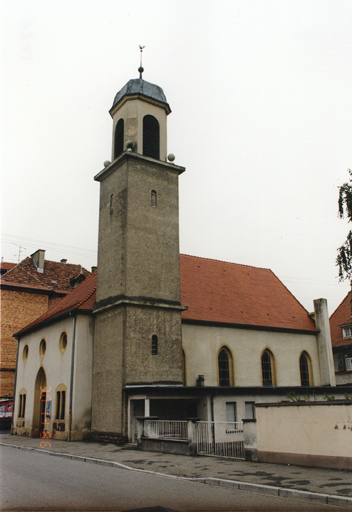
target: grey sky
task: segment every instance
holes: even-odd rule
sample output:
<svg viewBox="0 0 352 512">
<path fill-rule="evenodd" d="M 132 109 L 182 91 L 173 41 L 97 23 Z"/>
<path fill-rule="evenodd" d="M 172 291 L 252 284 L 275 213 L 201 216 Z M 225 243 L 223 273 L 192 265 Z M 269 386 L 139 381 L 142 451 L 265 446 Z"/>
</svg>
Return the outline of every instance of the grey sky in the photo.
<svg viewBox="0 0 352 512">
<path fill-rule="evenodd" d="M 139 43 L 144 45 L 144 79 L 162 86 L 172 110 L 168 120 L 168 151 L 176 154 L 176 163 L 188 169 L 180 178 L 180 230 L 181 252 L 272 269 L 303 305 L 311 311 L 313 298 L 327 297 L 331 314 L 348 291 L 348 283 L 338 283 L 335 261 L 337 247 L 344 242 L 349 226 L 337 217 L 338 186 L 348 179 L 347 169 L 352 166 L 352 4 L 351 0 L 257 1 L 216 0 L 66 1 L 1 1 L 1 98 L 2 254 L 5 260 L 17 261 L 19 245 L 23 247 L 21 258 L 40 248 L 47 250 L 46 258 L 56 260 L 63 258 L 88 267 L 96 263 L 99 197 L 99 185 L 92 180 L 111 156 L 112 121 L 108 113 L 115 94 L 131 78 L 138 77 Z"/>
</svg>

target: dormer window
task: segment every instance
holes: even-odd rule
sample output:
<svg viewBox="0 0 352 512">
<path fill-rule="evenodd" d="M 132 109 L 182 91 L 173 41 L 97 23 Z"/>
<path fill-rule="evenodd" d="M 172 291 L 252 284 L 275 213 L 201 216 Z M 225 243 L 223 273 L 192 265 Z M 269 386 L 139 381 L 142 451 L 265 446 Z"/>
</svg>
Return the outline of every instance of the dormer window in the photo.
<svg viewBox="0 0 352 512">
<path fill-rule="evenodd" d="M 143 119 L 143 155 L 149 157 L 160 160 L 160 134 L 159 123 L 156 118 L 150 115 L 146 115 Z"/>
<path fill-rule="evenodd" d="M 342 328 L 343 337 L 344 339 L 348 338 L 352 338 L 352 328 L 350 327 L 346 327 Z"/>
</svg>

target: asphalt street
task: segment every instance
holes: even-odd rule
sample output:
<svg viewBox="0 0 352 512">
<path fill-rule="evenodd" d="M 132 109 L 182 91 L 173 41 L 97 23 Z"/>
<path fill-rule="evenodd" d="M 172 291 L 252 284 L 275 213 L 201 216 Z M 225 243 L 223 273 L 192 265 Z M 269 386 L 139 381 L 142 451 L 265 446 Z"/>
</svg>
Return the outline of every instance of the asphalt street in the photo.
<svg viewBox="0 0 352 512">
<path fill-rule="evenodd" d="M 344 510 L 344 508 L 299 501 L 293 499 L 259 494 L 223 487 L 215 487 L 169 475 L 158 475 L 140 471 L 133 471 L 97 464 L 89 464 L 85 462 L 64 457 L 54 457 L 44 452 L 23 450 L 8 446 L 1 446 L 1 511 L 87 511 L 124 511 L 149 509 L 161 511 L 167 509 L 174 511 L 306 511 L 321 511 Z"/>
</svg>

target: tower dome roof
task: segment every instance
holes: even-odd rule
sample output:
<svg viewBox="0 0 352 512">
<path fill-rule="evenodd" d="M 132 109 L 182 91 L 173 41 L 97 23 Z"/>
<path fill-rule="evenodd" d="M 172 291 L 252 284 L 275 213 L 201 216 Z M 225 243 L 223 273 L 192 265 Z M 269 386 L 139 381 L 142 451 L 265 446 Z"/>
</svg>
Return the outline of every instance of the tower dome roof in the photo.
<svg viewBox="0 0 352 512">
<path fill-rule="evenodd" d="M 166 105 L 169 112 L 171 112 L 170 108 L 165 95 L 161 87 L 151 83 L 139 78 L 140 79 L 132 79 L 128 81 L 125 85 L 116 95 L 113 103 L 112 108 L 125 96 L 138 95 L 142 95 L 148 98 L 150 98 Z"/>
</svg>

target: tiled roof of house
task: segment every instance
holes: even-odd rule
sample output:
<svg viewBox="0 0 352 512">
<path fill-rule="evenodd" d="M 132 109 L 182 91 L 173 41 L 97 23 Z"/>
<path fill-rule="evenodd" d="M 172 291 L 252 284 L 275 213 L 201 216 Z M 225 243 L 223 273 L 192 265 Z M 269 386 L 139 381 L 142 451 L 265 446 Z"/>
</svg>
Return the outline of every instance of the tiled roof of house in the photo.
<svg viewBox="0 0 352 512">
<path fill-rule="evenodd" d="M 94 306 L 96 294 L 95 295 L 96 287 L 96 272 L 95 272 L 89 276 L 76 288 L 70 293 L 69 293 L 34 321 L 29 324 L 15 335 L 31 330 L 36 326 L 43 324 L 49 320 L 53 320 L 58 317 L 73 310 L 88 311 L 92 311 Z"/>
<path fill-rule="evenodd" d="M 0 283 L 6 285 L 10 285 L 18 287 L 31 288 L 42 290 L 54 291 L 60 293 L 66 293 L 70 291 L 75 287 L 71 281 L 78 275 L 82 274 L 87 277 L 91 273 L 79 265 L 45 260 L 44 265 L 44 273 L 38 273 L 32 257 L 27 257 L 17 265 L 15 265 L 2 276 Z"/>
<path fill-rule="evenodd" d="M 181 304 L 189 308 L 182 313 L 182 318 L 187 320 L 279 329 L 283 329 L 316 332 L 315 324 L 303 307 L 274 274 L 271 270 L 184 255 L 180 255 L 181 273 Z M 30 325 L 25 327 L 21 332 L 54 318 L 73 309 L 88 310 L 93 309 L 95 301 L 96 279 L 96 273 L 94 273 L 75 289 Z"/>
<path fill-rule="evenodd" d="M 351 323 L 351 293 L 350 291 L 341 303 L 330 317 L 330 324 L 332 344 L 333 347 L 343 346 L 347 345 L 352 344 L 352 339 L 343 339 L 342 330 L 339 326 L 349 324 Z"/>
<path fill-rule="evenodd" d="M 9 270 L 16 266 L 16 263 L 6 262 L 1 262 L 0 264 L 0 268 L 1 274 L 5 273 Z"/>
<path fill-rule="evenodd" d="M 182 255 L 180 260 L 181 268 L 181 303 L 189 309 L 182 314 L 184 319 L 272 328 L 302 330 L 316 332 L 315 324 L 304 308 L 275 275 L 271 270 L 238 264 L 190 256 Z"/>
</svg>

